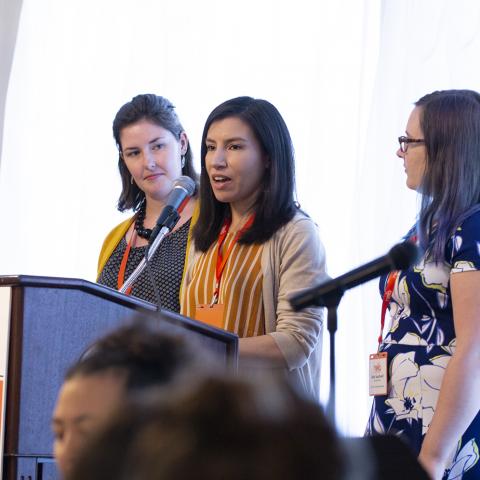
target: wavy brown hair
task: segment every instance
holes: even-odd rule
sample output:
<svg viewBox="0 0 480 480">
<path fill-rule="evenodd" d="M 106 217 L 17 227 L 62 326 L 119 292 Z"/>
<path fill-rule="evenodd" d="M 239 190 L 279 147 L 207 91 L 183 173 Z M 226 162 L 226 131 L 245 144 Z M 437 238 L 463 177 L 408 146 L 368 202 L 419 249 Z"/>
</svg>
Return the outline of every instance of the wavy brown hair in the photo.
<svg viewBox="0 0 480 480">
<path fill-rule="evenodd" d="M 171 132 L 178 141 L 184 129 L 175 111 L 174 105 L 166 98 L 152 94 L 141 94 L 136 96 L 130 101 L 123 105 L 117 113 L 113 122 L 113 133 L 119 153 L 118 162 L 118 166 L 122 183 L 122 190 L 118 202 L 118 210 L 123 211 L 130 209 L 137 210 L 145 198 L 145 194 L 135 183 L 131 184 L 131 177 L 122 155 L 122 148 L 120 139 L 121 131 L 124 128 L 142 120 L 147 120 Z M 193 167 L 193 157 L 189 143 L 185 156 L 185 164 L 182 170 L 182 174 L 190 177 L 198 184 L 198 176 Z"/>
<path fill-rule="evenodd" d="M 446 244 L 457 228 L 468 215 L 479 209 L 480 197 L 480 94 L 470 90 L 447 90 L 433 92 L 422 97 L 415 104 L 420 110 L 420 125 L 424 136 L 427 158 L 425 171 L 420 189 L 422 196 L 417 228 L 421 246 L 434 261 L 440 262 L 444 260 Z"/>
</svg>

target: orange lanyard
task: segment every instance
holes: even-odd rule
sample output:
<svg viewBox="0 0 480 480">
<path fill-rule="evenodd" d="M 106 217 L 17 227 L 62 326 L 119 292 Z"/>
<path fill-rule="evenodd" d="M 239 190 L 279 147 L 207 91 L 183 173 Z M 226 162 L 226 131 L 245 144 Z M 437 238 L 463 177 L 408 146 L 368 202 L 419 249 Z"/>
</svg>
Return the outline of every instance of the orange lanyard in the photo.
<svg viewBox="0 0 480 480">
<path fill-rule="evenodd" d="M 231 219 L 229 218 L 225 219 L 224 223 L 220 232 L 218 239 L 216 270 L 215 268 L 216 275 L 216 280 L 213 300 L 212 301 L 212 305 L 218 302 L 220 286 L 221 277 L 228 259 L 235 245 L 242 234 L 247 230 L 248 230 L 253 223 L 256 214 L 251 214 L 244 225 L 236 234 L 224 255 L 222 253 L 222 247 L 228 233 L 231 223 Z"/>
<path fill-rule="evenodd" d="M 383 298 L 381 313 L 381 317 L 380 334 L 378 340 L 379 345 L 382 343 L 383 337 L 382 338 L 385 321 L 386 312 L 390 303 L 396 281 L 400 271 L 396 270 L 398 271 L 391 272 L 388 277 L 387 282 L 386 288 L 384 293 Z"/>
<path fill-rule="evenodd" d="M 134 229 L 129 242 L 128 241 L 127 247 L 123 255 L 118 275 L 117 282 L 117 288 L 119 291 L 124 283 L 125 277 L 126 268 L 131 247 L 135 244 L 136 236 L 136 230 Z M 126 295 L 130 295 L 132 290 L 132 286 L 129 286 L 125 293 Z"/>
<path fill-rule="evenodd" d="M 381 317 L 380 334 L 378 340 L 379 346 L 383 340 L 383 332 L 385 321 L 386 312 L 391 301 L 392 296 L 396 281 L 399 275 L 400 271 L 397 270 L 390 273 L 387 279 L 387 283 L 383 298 L 381 313 Z M 414 235 L 408 239 L 409 241 L 415 244 L 417 241 L 417 237 L 418 236 Z"/>
<path fill-rule="evenodd" d="M 132 246 L 134 246 L 136 239 L 136 230 L 134 229 L 131 237 L 129 243 L 128 241 L 127 247 L 123 255 L 118 275 L 117 282 L 117 289 L 119 290 L 122 286 L 124 284 L 126 268 L 130 251 Z M 181 213 L 190 200 L 190 196 L 187 196 L 177 209 L 177 213 Z M 132 286 L 130 286 L 124 294 L 130 295 L 132 290 Z"/>
</svg>

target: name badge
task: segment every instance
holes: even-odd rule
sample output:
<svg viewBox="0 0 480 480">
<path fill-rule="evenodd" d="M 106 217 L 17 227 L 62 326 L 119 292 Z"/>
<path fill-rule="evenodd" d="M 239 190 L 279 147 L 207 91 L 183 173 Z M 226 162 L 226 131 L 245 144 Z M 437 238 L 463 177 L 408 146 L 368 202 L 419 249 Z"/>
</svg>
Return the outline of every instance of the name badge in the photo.
<svg viewBox="0 0 480 480">
<path fill-rule="evenodd" d="M 383 395 L 387 395 L 387 385 L 388 381 L 387 368 L 387 352 L 382 352 L 378 353 L 369 355 L 369 396 Z"/>
<path fill-rule="evenodd" d="M 199 321 L 220 329 L 224 329 L 224 304 L 218 304 L 216 303 L 211 305 L 207 304 L 197 305 L 195 311 L 195 319 Z"/>
</svg>

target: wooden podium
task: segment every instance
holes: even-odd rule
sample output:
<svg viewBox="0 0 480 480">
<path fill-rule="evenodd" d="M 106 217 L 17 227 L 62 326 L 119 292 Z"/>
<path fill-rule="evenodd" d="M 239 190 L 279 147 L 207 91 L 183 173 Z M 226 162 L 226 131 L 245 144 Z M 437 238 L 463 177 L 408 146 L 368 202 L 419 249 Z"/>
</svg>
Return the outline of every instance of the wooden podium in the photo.
<svg viewBox="0 0 480 480">
<path fill-rule="evenodd" d="M 0 276 L 0 450 L 3 455 L 3 468 L 1 478 L 11 480 L 50 480 L 59 478 L 52 455 L 53 436 L 50 427 L 52 411 L 66 370 L 96 338 L 126 322 L 134 311 L 155 312 L 156 306 L 94 283 L 77 279 L 25 276 L 15 276 Z M 189 336 L 200 346 L 219 356 L 227 367 L 236 367 L 238 342 L 237 336 L 165 310 L 155 313 L 160 322 L 171 330 Z"/>
</svg>

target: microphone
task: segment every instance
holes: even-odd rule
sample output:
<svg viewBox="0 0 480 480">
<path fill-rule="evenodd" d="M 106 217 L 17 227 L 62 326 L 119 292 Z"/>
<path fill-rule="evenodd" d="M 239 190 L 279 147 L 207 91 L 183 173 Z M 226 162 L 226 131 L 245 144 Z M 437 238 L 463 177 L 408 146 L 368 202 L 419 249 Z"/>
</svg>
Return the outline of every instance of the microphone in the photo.
<svg viewBox="0 0 480 480">
<path fill-rule="evenodd" d="M 158 218 L 149 240 L 149 244 L 151 245 L 160 231 L 164 227 L 170 231 L 174 228 L 180 217 L 180 213 L 183 209 L 191 196 L 194 194 L 196 187 L 195 183 L 189 176 L 181 176 L 174 181 L 173 188 L 167 199 L 165 207 Z"/>
<path fill-rule="evenodd" d="M 292 296 L 289 301 L 292 308 L 296 311 L 300 310 L 308 306 L 329 306 L 335 298 L 339 299 L 345 291 L 394 270 L 401 270 L 409 268 L 418 258 L 418 248 L 412 243 L 408 241 L 393 246 L 387 254 L 346 273 L 334 279 L 325 282 L 304 292 Z"/>
<path fill-rule="evenodd" d="M 181 176 L 174 181 L 172 190 L 169 195 L 165 206 L 157 220 L 156 224 L 150 236 L 149 243 L 144 257 L 132 273 L 125 282 L 118 290 L 124 294 L 140 275 L 148 264 L 160 244 L 168 233 L 174 228 L 180 217 L 180 213 L 187 203 L 190 197 L 194 194 L 196 187 L 195 183 L 189 176 Z"/>
</svg>

